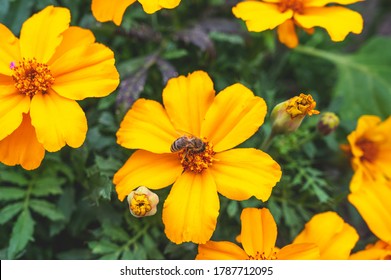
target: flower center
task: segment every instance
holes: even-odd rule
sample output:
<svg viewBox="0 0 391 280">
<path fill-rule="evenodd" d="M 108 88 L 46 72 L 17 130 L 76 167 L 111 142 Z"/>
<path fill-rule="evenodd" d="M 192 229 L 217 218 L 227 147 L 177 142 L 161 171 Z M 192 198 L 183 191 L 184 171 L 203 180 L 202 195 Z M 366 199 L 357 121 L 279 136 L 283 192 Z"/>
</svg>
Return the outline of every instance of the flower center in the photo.
<svg viewBox="0 0 391 280">
<path fill-rule="evenodd" d="M 265 252 L 261 252 L 257 251 L 255 256 L 248 256 L 248 260 L 276 260 L 277 258 L 277 253 L 278 252 L 274 251 L 268 256 L 266 256 Z"/>
<path fill-rule="evenodd" d="M 299 13 L 303 13 L 303 9 L 304 5 L 303 6 L 302 0 L 281 0 L 278 6 L 279 6 L 279 10 L 282 12 L 284 12 L 288 10 L 292 10 L 295 12 Z"/>
<path fill-rule="evenodd" d="M 314 114 L 319 114 L 319 111 L 313 109 L 316 107 L 316 103 L 310 94 L 307 95 L 302 93 L 298 96 L 296 96 L 290 99 L 286 109 L 286 112 L 290 115 L 292 119 L 298 116 L 303 116 L 303 117 L 308 114 L 310 116 Z"/>
<path fill-rule="evenodd" d="M 361 156 L 361 160 L 363 160 L 371 162 L 375 161 L 376 158 L 378 153 L 378 149 L 376 144 L 368 139 L 362 138 L 363 139 L 359 139 L 356 143 L 356 145 L 360 147 L 360 148 L 363 152 L 363 155 Z"/>
<path fill-rule="evenodd" d="M 150 210 L 151 212 L 152 207 L 148 198 L 146 194 L 139 194 L 135 193 L 133 197 L 129 203 L 129 207 L 132 212 L 133 213 L 137 216 L 141 216 L 139 217 L 145 216 Z"/>
<path fill-rule="evenodd" d="M 180 161 L 185 171 L 191 171 L 197 173 L 199 173 L 211 166 L 214 160 L 215 160 L 213 156 L 216 154 L 213 150 L 213 146 L 210 142 L 205 142 L 205 149 L 201 152 L 194 151 L 191 149 L 186 148 L 182 150 L 182 151 L 178 153 Z"/>
<path fill-rule="evenodd" d="M 19 65 L 16 65 L 14 61 L 10 63 L 10 67 L 13 71 L 12 77 L 15 82 L 15 86 L 19 91 L 19 92 L 28 96 L 32 97 L 38 93 L 45 94 L 54 82 L 54 78 L 51 73 L 47 64 L 42 63 L 38 63 L 35 58 L 31 59 L 27 59 L 23 58 L 23 60 L 19 62 Z"/>
</svg>

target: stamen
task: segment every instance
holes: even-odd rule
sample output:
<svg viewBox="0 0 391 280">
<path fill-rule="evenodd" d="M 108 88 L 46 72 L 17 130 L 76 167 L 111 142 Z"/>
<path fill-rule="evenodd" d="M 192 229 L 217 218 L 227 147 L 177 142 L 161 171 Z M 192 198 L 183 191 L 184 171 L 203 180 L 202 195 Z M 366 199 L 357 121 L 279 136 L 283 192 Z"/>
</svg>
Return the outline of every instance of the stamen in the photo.
<svg viewBox="0 0 391 280">
<path fill-rule="evenodd" d="M 139 194 L 135 193 L 133 197 L 129 202 L 129 207 L 132 213 L 137 216 L 142 217 L 146 215 L 150 210 L 151 212 L 152 207 L 150 203 L 146 194 Z"/>
<path fill-rule="evenodd" d="M 303 116 L 308 115 L 310 116 L 314 114 L 319 114 L 319 111 L 313 109 L 316 107 L 316 103 L 310 94 L 307 95 L 302 93 L 298 96 L 296 96 L 290 99 L 286 109 L 286 112 L 292 117 L 290 118 L 294 118 L 298 116 Z"/>
<path fill-rule="evenodd" d="M 200 173 L 204 170 L 206 169 L 213 164 L 215 152 L 213 150 L 213 146 L 210 142 L 205 142 L 205 150 L 202 152 L 195 152 L 191 150 L 187 149 L 185 149 L 178 154 L 179 156 L 180 161 L 185 171 L 191 171 L 196 173 Z"/>
<path fill-rule="evenodd" d="M 279 4 L 279 8 L 280 12 L 284 12 L 288 10 L 292 10 L 295 12 L 300 14 L 303 13 L 304 7 L 302 0 L 282 0 Z"/>
<path fill-rule="evenodd" d="M 261 252 L 257 251 L 255 255 L 256 256 L 248 256 L 248 260 L 276 260 L 277 258 L 277 251 L 273 250 L 273 252 L 268 256 L 264 253 L 266 252 Z"/>
</svg>

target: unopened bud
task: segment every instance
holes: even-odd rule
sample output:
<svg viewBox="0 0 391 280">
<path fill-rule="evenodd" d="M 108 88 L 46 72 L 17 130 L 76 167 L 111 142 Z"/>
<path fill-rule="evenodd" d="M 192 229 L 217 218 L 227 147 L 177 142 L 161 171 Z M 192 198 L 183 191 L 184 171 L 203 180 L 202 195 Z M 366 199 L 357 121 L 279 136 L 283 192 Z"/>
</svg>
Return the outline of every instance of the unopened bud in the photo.
<svg viewBox="0 0 391 280">
<path fill-rule="evenodd" d="M 157 211 L 157 205 L 159 201 L 159 197 L 154 193 L 144 186 L 141 186 L 134 191 L 133 191 L 128 195 L 127 200 L 129 204 L 129 209 L 131 214 L 136 217 L 141 217 L 154 215 Z"/>
<path fill-rule="evenodd" d="M 330 112 L 326 112 L 322 114 L 320 119 L 317 125 L 318 130 L 321 134 L 325 136 L 329 134 L 335 130 L 339 125 L 340 121 L 338 117 L 335 113 Z"/>
<path fill-rule="evenodd" d="M 307 95 L 302 93 L 298 96 L 295 96 L 290 99 L 280 103 L 275 106 L 271 113 L 272 129 L 272 133 L 275 134 L 289 133 L 294 131 L 300 126 L 302 121 L 306 115 L 310 116 L 314 114 L 319 114 L 319 111 L 314 109 L 316 107 L 316 103 L 310 94 Z"/>
</svg>

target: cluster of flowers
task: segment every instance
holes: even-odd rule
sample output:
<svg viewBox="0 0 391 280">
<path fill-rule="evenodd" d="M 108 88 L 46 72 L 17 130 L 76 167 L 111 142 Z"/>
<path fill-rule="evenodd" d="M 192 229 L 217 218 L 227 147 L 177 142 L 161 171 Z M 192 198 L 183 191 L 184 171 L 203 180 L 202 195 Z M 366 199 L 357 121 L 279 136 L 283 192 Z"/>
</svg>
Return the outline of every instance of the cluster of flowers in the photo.
<svg viewBox="0 0 391 280">
<path fill-rule="evenodd" d="M 117 133 L 118 144 L 128 149 L 137 149 L 113 178 L 120 201 L 127 198 L 131 212 L 136 218 L 155 214 L 159 199 L 152 191 L 172 185 L 170 193 L 164 202 L 162 217 L 167 237 L 174 243 L 191 242 L 200 244 L 197 259 L 323 259 L 372 258 L 383 259 L 391 256 L 391 209 L 387 201 L 391 196 L 391 117 L 383 122 L 375 116 L 364 116 L 359 120 L 357 128 L 348 138 L 349 144 L 343 148 L 350 153 L 355 174 L 352 180 L 349 200 L 358 210 L 380 241 L 361 252 L 349 255 L 359 238 L 356 231 L 333 211 L 315 215 L 291 244 L 280 249 L 276 247 L 277 227 L 269 209 L 246 208 L 241 214 L 242 230 L 237 239 L 244 249 L 230 242 L 209 241 L 215 229 L 219 212 L 219 194 L 233 200 L 246 200 L 253 196 L 265 203 L 282 175 L 280 166 L 266 152 L 251 148 L 235 148 L 254 134 L 263 123 L 267 112 L 266 102 L 240 83 L 229 86 L 216 95 L 211 77 L 203 71 L 196 71 L 187 75 L 170 79 L 163 91 L 163 105 L 153 100 L 138 99 L 125 116 Z M 87 129 L 87 121 L 83 111 L 76 101 L 89 97 L 104 97 L 114 91 L 119 83 L 119 76 L 114 64 L 114 54 L 110 49 L 96 42 L 92 33 L 82 28 L 70 26 L 70 13 L 67 9 L 50 6 L 28 19 L 23 26 L 18 40 L 6 26 L 0 24 L 0 52 L 0 161 L 9 165 L 19 164 L 26 169 L 38 168 L 46 151 L 52 152 L 60 150 L 63 146 L 80 147 L 84 141 Z M 325 28 L 333 41 L 342 41 L 349 32 L 360 33 L 363 25 L 362 15 L 338 5 L 325 6 L 330 3 L 351 4 L 360 0 L 255 0 L 241 2 L 233 8 L 233 14 L 246 22 L 248 30 L 257 32 L 277 27 L 279 41 L 292 48 L 298 45 L 298 38 L 295 27 L 299 27 L 311 34 L 317 26 Z M 315 108 L 316 103 L 310 95 L 302 94 L 276 106 L 272 113 L 272 134 L 289 133 L 297 129 L 305 116 L 319 113 Z M 92 0 L 92 12 L 99 22 L 111 20 L 120 26 L 125 9 L 137 0 Z M 146 13 L 153 13 L 163 8 L 171 9 L 179 5 L 181 0 L 138 0 Z M 338 125 L 333 114 L 324 117 L 320 127 L 328 133 Z"/>
</svg>

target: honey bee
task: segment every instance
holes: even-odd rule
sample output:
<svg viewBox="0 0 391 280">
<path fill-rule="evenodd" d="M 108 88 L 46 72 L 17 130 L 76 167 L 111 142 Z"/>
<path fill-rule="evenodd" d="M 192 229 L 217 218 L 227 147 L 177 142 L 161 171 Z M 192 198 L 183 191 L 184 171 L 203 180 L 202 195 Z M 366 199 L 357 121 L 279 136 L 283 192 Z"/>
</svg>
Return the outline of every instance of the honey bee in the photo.
<svg viewBox="0 0 391 280">
<path fill-rule="evenodd" d="M 200 139 L 196 137 L 192 136 L 182 136 L 174 141 L 171 146 L 170 149 L 172 153 L 179 152 L 186 149 L 186 153 L 190 152 L 194 154 L 201 153 L 206 150 L 205 149 L 205 143 Z"/>
</svg>

